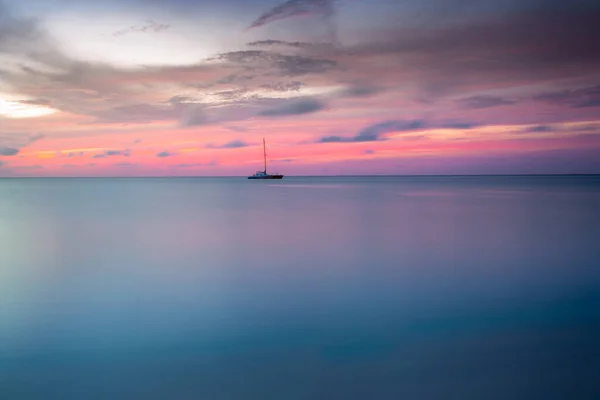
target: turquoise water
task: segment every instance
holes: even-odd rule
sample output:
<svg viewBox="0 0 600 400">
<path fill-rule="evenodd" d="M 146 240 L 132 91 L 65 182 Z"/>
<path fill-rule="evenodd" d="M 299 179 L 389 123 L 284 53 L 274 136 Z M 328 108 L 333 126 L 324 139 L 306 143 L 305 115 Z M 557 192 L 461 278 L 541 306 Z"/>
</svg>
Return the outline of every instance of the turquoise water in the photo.
<svg viewBox="0 0 600 400">
<path fill-rule="evenodd" d="M 600 192 L 600 176 L 572 177 L 400 177 L 286 178 L 279 182 L 248 181 L 242 178 L 105 179 L 0 179 L 0 399 L 547 399 L 600 399 Z"/>
</svg>

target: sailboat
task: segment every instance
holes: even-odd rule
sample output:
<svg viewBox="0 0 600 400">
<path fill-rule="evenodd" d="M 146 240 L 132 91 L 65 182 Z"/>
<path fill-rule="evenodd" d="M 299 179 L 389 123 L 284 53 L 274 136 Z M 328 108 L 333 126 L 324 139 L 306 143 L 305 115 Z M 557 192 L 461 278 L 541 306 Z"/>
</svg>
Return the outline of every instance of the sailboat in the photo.
<svg viewBox="0 0 600 400">
<path fill-rule="evenodd" d="M 263 144 L 264 166 L 264 170 L 262 171 L 258 171 L 253 175 L 248 177 L 247 179 L 282 179 L 284 175 L 278 174 L 271 174 L 267 173 L 266 149 L 265 139 L 263 137 Z"/>
</svg>

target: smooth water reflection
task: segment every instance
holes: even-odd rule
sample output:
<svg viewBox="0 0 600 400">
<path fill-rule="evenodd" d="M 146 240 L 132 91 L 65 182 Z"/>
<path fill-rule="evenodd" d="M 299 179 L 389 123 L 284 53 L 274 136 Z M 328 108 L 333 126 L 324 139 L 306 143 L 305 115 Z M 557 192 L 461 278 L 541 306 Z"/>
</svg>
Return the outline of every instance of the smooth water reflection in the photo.
<svg viewBox="0 0 600 400">
<path fill-rule="evenodd" d="M 0 180 L 0 398 L 105 399 L 155 398 L 160 399 L 343 399 L 388 398 L 422 399 L 593 398 L 600 388 L 596 380 L 600 365 L 600 179 L 596 177 L 444 177 L 348 178 L 288 178 L 280 182 L 256 182 L 233 178 Z"/>
</svg>

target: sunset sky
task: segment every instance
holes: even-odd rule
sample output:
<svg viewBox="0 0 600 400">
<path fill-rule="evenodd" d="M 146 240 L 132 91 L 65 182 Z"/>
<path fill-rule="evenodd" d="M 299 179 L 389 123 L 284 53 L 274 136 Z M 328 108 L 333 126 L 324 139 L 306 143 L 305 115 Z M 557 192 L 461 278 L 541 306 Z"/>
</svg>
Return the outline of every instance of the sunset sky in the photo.
<svg viewBox="0 0 600 400">
<path fill-rule="evenodd" d="M 0 0 L 0 176 L 91 176 L 248 175 L 262 168 L 262 137 L 266 138 L 271 171 L 288 175 L 407 174 L 600 173 L 600 3 L 596 0 L 293 0 L 286 3 L 279 0 L 4 0 Z"/>
</svg>

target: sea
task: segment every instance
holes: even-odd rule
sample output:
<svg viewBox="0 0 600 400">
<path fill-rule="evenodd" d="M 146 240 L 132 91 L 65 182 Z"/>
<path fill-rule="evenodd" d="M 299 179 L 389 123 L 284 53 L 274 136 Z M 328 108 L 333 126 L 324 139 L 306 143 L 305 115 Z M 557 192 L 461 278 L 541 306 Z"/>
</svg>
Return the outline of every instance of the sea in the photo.
<svg viewBox="0 0 600 400">
<path fill-rule="evenodd" d="M 280 181 L 249 181 L 244 178 L 154 178 L 0 179 L 0 399 L 88 400 L 105 399 L 293 400 L 308 399 L 347 400 L 600 399 L 600 176 L 464 176 L 286 177 Z"/>
</svg>

